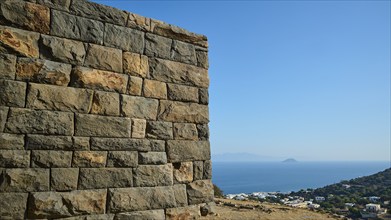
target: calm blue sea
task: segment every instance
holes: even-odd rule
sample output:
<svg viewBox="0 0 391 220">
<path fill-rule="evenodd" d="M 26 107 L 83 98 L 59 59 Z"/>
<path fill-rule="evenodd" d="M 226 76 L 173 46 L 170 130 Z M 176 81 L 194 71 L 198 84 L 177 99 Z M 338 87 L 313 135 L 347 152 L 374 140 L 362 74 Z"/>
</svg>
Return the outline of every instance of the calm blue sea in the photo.
<svg viewBox="0 0 391 220">
<path fill-rule="evenodd" d="M 300 162 L 294 163 L 272 162 L 213 162 L 213 182 L 223 190 L 225 194 L 234 193 L 247 193 L 263 191 L 264 192 L 273 192 L 278 191 L 283 192 L 296 191 L 302 189 L 322 187 L 331 184 L 350 179 L 373 174 L 390 167 L 390 162 Z"/>
</svg>

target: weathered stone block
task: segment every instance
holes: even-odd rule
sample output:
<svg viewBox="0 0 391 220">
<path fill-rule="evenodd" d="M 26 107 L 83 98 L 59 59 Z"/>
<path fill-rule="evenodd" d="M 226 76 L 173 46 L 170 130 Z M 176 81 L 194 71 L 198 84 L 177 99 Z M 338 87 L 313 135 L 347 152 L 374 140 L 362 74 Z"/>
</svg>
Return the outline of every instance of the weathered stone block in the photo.
<svg viewBox="0 0 391 220">
<path fill-rule="evenodd" d="M 62 218 L 56 219 L 59 220 L 114 220 L 115 214 L 100 214 L 98 215 L 90 215 L 76 216 L 72 217 Z"/>
<path fill-rule="evenodd" d="M 120 102 L 119 95 L 118 93 L 114 93 L 99 91 L 95 91 L 93 96 L 92 105 L 90 113 L 94 114 L 107 115 L 115 116 L 119 116 L 120 112 Z"/>
<path fill-rule="evenodd" d="M 213 202 L 205 203 L 207 204 L 202 204 L 200 207 L 200 211 L 202 216 L 213 215 L 211 214 L 216 214 L 216 203 L 212 201 Z"/>
<path fill-rule="evenodd" d="M 207 51 L 200 50 L 196 50 L 197 64 L 197 66 L 207 69 L 209 68 L 208 53 Z"/>
<path fill-rule="evenodd" d="M 61 38 L 45 35 L 41 35 L 41 38 L 39 42 L 40 46 L 40 58 L 53 60 L 56 61 L 68 63 L 76 65 L 83 65 L 86 54 L 86 50 L 83 42 L 76 41 L 67 39 Z"/>
<path fill-rule="evenodd" d="M 106 167 L 107 153 L 106 151 L 75 151 L 73 155 L 72 167 Z"/>
<path fill-rule="evenodd" d="M 89 44 L 84 64 L 85 66 L 94 68 L 99 69 L 117 72 L 122 73 L 122 51 L 118 49 L 111 48 L 93 44 Z"/>
<path fill-rule="evenodd" d="M 141 96 L 142 89 L 143 79 L 139 77 L 131 76 L 130 78 L 129 76 L 129 81 L 128 85 L 127 94 L 132 95 Z"/>
<path fill-rule="evenodd" d="M 7 54 L 0 54 L 0 79 L 13 79 L 15 78 L 16 64 L 16 56 Z"/>
<path fill-rule="evenodd" d="M 16 80 L 22 80 L 29 81 L 38 83 L 51 84 L 61 86 L 67 86 L 70 81 L 70 75 L 72 67 L 71 65 L 46 60 L 27 58 L 18 58 L 16 69 Z"/>
<path fill-rule="evenodd" d="M 168 86 L 168 98 L 171 100 L 180 101 L 184 101 L 197 102 L 198 104 L 199 99 L 198 92 L 198 88 L 194 87 L 187 86 L 175 84 L 167 84 Z"/>
<path fill-rule="evenodd" d="M 64 192 L 42 192 L 32 193 L 30 197 L 28 207 L 29 207 L 28 214 L 27 213 L 28 218 L 57 218 L 74 216 L 92 214 L 105 214 L 106 194 L 107 196 L 106 190 L 76 190 L 78 191 Z"/>
<path fill-rule="evenodd" d="M 14 81 L 6 80 L 0 80 L 0 105 L 8 106 L 13 107 L 24 107 L 25 103 L 25 99 L 26 89 L 27 86 L 26 83 Z"/>
<path fill-rule="evenodd" d="M 139 211 L 123 213 L 118 213 L 115 218 L 115 219 L 120 220 L 125 220 L 123 219 L 130 220 L 142 220 L 146 219 L 151 220 L 165 220 L 165 213 L 163 209 L 159 209 L 161 210 L 155 210 Z"/>
<path fill-rule="evenodd" d="M 174 138 L 178 140 L 198 140 L 198 134 L 196 125 L 191 123 L 174 123 Z"/>
<path fill-rule="evenodd" d="M 159 151 L 157 152 L 165 151 L 165 142 L 160 140 L 135 139 L 121 138 L 97 138 L 93 137 L 92 139 L 91 137 L 91 150 L 119 150 L 142 151 Z"/>
<path fill-rule="evenodd" d="M 9 112 L 8 120 L 6 124 L 5 131 L 9 133 L 20 133 L 39 134 L 62 135 L 73 135 L 74 120 L 73 113 L 64 112 L 60 112 L 41 110 L 35 110 L 16 108 L 11 108 Z"/>
<path fill-rule="evenodd" d="M 0 193 L 0 217 L 3 219 L 24 219 L 25 210 L 27 205 L 28 193 Z"/>
<path fill-rule="evenodd" d="M 14 26 L 29 30 L 46 34 L 49 33 L 50 17 L 50 12 L 49 8 L 41 5 L 28 2 L 20 0 L 3 0 L 0 5 L 0 15 L 2 24 Z"/>
<path fill-rule="evenodd" d="M 202 89 L 199 89 L 199 103 L 201 104 L 208 105 L 209 101 L 209 94 L 208 89 L 204 88 L 200 88 Z"/>
<path fill-rule="evenodd" d="M 146 137 L 148 138 L 157 139 L 161 139 L 165 140 L 169 139 L 173 139 L 173 135 L 172 124 L 171 122 L 155 121 L 149 121 L 147 122 L 146 133 Z"/>
<path fill-rule="evenodd" d="M 106 46 L 115 47 L 123 50 L 137 53 L 142 54 L 144 49 L 144 33 L 140 31 L 129 28 L 119 26 L 107 23 L 106 22 L 105 30 L 105 34 L 104 45 Z"/>
<path fill-rule="evenodd" d="M 27 169 L 25 168 L 17 168 L 13 169 L 5 169 L 2 174 L 0 178 L 0 192 L 28 192 L 45 191 L 49 191 L 49 169 L 31 168 Z"/>
<path fill-rule="evenodd" d="M 200 140 L 209 140 L 209 129 L 208 124 L 199 124 L 197 125 L 198 135 Z"/>
<path fill-rule="evenodd" d="M 173 183 L 172 165 L 171 164 L 168 164 L 164 165 L 140 165 L 136 168 L 134 170 L 134 185 L 138 187 L 157 186 L 165 186 L 172 185 Z"/>
<path fill-rule="evenodd" d="M 27 31 L 9 27 L 0 26 L 0 53 L 10 53 L 28 57 L 33 57 L 38 58 L 39 54 L 38 44 L 38 40 L 40 35 L 37 33 Z"/>
<path fill-rule="evenodd" d="M 166 220 L 176 220 L 180 219 L 193 220 L 199 219 L 201 217 L 200 212 L 200 207 L 197 205 L 194 205 L 190 206 L 174 208 L 171 208 L 166 210 Z"/>
<path fill-rule="evenodd" d="M 135 118 L 139 118 L 155 120 L 157 114 L 159 101 L 155 99 L 151 99 L 142 97 L 138 97 L 132 96 L 122 95 L 122 101 L 121 110 L 123 115 L 128 117 Z"/>
<path fill-rule="evenodd" d="M 75 129 L 75 135 L 80 136 L 87 136 L 110 137 L 130 137 L 131 131 L 131 121 L 129 118 L 119 117 L 104 116 L 81 114 L 76 114 Z"/>
<path fill-rule="evenodd" d="M 0 133 L 0 149 L 7 150 L 23 150 L 24 148 L 24 135 L 9 134 L 5 133 Z"/>
<path fill-rule="evenodd" d="M 48 168 L 51 167 L 71 167 L 72 155 L 72 151 L 55 151 L 37 150 L 33 150 L 32 152 L 31 159 L 32 163 L 31 166 L 34 167 Z"/>
<path fill-rule="evenodd" d="M 101 22 L 85 18 L 74 16 L 67 13 L 55 10 L 52 10 L 51 17 L 51 29 L 50 34 L 53 35 L 72 39 L 81 40 L 87 42 L 99 44 L 103 44 L 103 36 L 104 24 Z"/>
<path fill-rule="evenodd" d="M 177 206 L 187 206 L 188 204 L 187 193 L 186 189 L 186 185 L 184 184 L 175 184 L 174 186 L 173 184 L 173 189 L 176 202 Z"/>
<path fill-rule="evenodd" d="M 93 90 L 71 88 L 69 87 L 64 87 L 49 85 L 38 84 L 30 83 L 29 85 L 27 99 L 26 108 L 54 110 L 61 111 L 69 111 L 73 112 L 88 113 L 93 94 Z"/>
<path fill-rule="evenodd" d="M 9 109 L 9 107 L 1 106 L 0 107 L 0 133 L 4 131 Z"/>
<path fill-rule="evenodd" d="M 175 207 L 176 205 L 174 194 L 173 190 L 171 186 L 166 186 L 164 187 L 139 187 L 133 188 L 113 189 L 109 189 L 109 204 L 108 208 L 110 213 L 115 213 L 133 211 L 156 209 L 161 209 Z"/>
<path fill-rule="evenodd" d="M 191 183 L 187 184 L 187 190 L 188 200 L 190 205 L 196 204 L 205 203 L 212 201 L 213 201 L 214 196 L 213 189 L 213 185 L 211 181 L 212 180 L 198 180 Z"/>
<path fill-rule="evenodd" d="M 153 58 L 149 60 L 149 65 L 150 69 L 149 73 L 151 78 L 157 80 L 169 83 L 176 83 L 185 85 L 201 87 L 206 88 L 209 86 L 209 79 L 207 70 L 202 68 L 187 64 L 180 63 L 178 62 L 160 59 Z"/>
<path fill-rule="evenodd" d="M 26 145 L 27 149 L 34 150 L 88 150 L 89 148 L 89 138 L 87 137 L 82 137 L 60 136 L 54 136 L 38 135 L 34 135 L 28 134 L 26 140 Z"/>
<path fill-rule="evenodd" d="M 80 189 L 113 188 L 128 187 L 132 187 L 132 168 L 80 168 L 79 184 L 78 188 Z"/>
<path fill-rule="evenodd" d="M 50 8 L 56 9 L 58 10 L 69 11 L 69 8 L 71 0 L 37 0 L 37 3 L 44 5 Z"/>
<path fill-rule="evenodd" d="M 167 87 L 165 83 L 158 81 L 145 79 L 143 88 L 144 96 L 147 97 L 161 99 L 167 99 Z"/>
<path fill-rule="evenodd" d="M 193 164 L 194 165 L 193 168 L 194 175 L 193 179 L 195 180 L 199 180 L 203 179 L 204 170 L 203 172 L 204 165 L 203 161 L 194 161 Z"/>
<path fill-rule="evenodd" d="M 148 61 L 148 57 L 146 56 L 135 53 L 128 52 L 124 52 L 123 55 L 123 67 L 124 73 L 134 76 L 142 77 L 145 78 L 148 74 L 149 68 Z"/>
<path fill-rule="evenodd" d="M 208 141 L 188 141 L 174 140 L 170 140 L 168 141 L 167 142 L 167 151 L 168 161 L 171 162 L 179 162 L 199 160 L 209 160 L 210 158 L 210 146 Z"/>
<path fill-rule="evenodd" d="M 209 111 L 207 105 L 202 105 L 194 103 L 175 102 L 171 101 L 161 100 L 160 103 L 160 107 L 158 117 L 158 119 L 165 121 L 176 122 L 202 123 L 209 123 Z"/>
<path fill-rule="evenodd" d="M 174 163 L 173 166 L 174 168 L 173 173 L 174 179 L 174 183 L 188 183 L 193 181 L 193 163 L 191 162 L 182 162 L 180 163 Z"/>
<path fill-rule="evenodd" d="M 171 53 L 171 58 L 176 61 L 194 65 L 198 64 L 197 63 L 197 59 L 194 45 L 187 43 L 182 42 L 180 41 L 174 40 L 173 43 Z"/>
<path fill-rule="evenodd" d="M 149 32 L 151 31 L 151 19 L 136 14 L 130 13 L 129 14 L 129 15 L 127 23 L 127 27 L 128 27 L 139 30 Z"/>
<path fill-rule="evenodd" d="M 132 119 L 132 138 L 145 138 L 146 124 L 146 120 L 144 119 Z"/>
<path fill-rule="evenodd" d="M 138 163 L 138 155 L 137 151 L 111 151 L 108 153 L 107 166 L 108 167 L 137 167 Z"/>
<path fill-rule="evenodd" d="M 30 166 L 30 151 L 22 150 L 0 150 L 0 167 L 12 168 L 16 168 L 20 167 L 21 168 Z"/>
<path fill-rule="evenodd" d="M 71 86 L 78 87 L 89 88 L 93 89 L 109 91 L 113 91 L 121 93 L 125 93 L 127 84 L 128 77 L 125 75 L 107 71 L 93 69 L 82 67 L 75 67 L 72 73 L 72 77 L 73 81 L 71 82 Z"/>
<path fill-rule="evenodd" d="M 77 188 L 78 181 L 79 169 L 77 168 L 52 168 L 51 171 L 51 190 L 60 191 L 76 190 Z"/>
<path fill-rule="evenodd" d="M 88 1 L 72 1 L 72 3 L 70 7 L 70 11 L 80 16 L 102 21 L 110 23 L 119 24 L 117 25 L 125 26 L 127 17 L 128 17 L 127 13 L 124 11 L 111 7 Z"/>
<path fill-rule="evenodd" d="M 171 39 L 152 34 L 148 33 L 145 36 L 146 43 L 145 50 L 145 54 L 148 56 L 153 57 L 157 57 L 166 59 L 170 59 L 171 52 L 172 40 Z"/>
<path fill-rule="evenodd" d="M 139 163 L 142 164 L 153 165 L 166 164 L 167 162 L 167 157 L 165 152 L 140 152 L 139 155 Z"/>
<path fill-rule="evenodd" d="M 204 160 L 203 176 L 204 179 L 212 179 L 212 164 L 211 160 L 206 160 L 205 162 Z"/>
</svg>

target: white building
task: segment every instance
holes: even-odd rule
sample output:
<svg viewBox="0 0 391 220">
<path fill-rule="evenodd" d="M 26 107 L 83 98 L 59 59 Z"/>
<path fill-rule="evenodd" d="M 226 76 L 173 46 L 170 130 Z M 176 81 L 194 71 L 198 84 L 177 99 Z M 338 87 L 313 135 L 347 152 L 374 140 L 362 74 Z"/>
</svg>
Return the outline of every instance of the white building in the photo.
<svg viewBox="0 0 391 220">
<path fill-rule="evenodd" d="M 355 203 L 345 203 L 345 207 L 354 207 L 355 205 Z"/>
<path fill-rule="evenodd" d="M 320 196 L 316 196 L 315 199 L 317 201 L 325 201 L 325 197 Z"/>
<path fill-rule="evenodd" d="M 371 204 L 366 204 L 366 211 L 369 212 L 379 212 L 381 210 L 381 206 L 379 204 L 375 204 L 369 203 Z"/>
<path fill-rule="evenodd" d="M 380 197 L 375 196 L 371 196 L 367 199 L 369 199 L 369 201 L 374 202 L 378 202 L 380 199 Z"/>
</svg>

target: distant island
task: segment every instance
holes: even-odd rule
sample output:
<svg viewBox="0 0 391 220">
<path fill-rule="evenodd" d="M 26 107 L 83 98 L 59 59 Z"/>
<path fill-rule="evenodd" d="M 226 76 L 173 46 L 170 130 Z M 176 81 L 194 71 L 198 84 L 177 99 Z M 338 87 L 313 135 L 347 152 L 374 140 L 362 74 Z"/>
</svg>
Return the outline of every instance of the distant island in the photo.
<svg viewBox="0 0 391 220">
<path fill-rule="evenodd" d="M 299 162 L 295 159 L 293 158 L 289 158 L 281 162 L 286 163 L 294 163 Z"/>
</svg>

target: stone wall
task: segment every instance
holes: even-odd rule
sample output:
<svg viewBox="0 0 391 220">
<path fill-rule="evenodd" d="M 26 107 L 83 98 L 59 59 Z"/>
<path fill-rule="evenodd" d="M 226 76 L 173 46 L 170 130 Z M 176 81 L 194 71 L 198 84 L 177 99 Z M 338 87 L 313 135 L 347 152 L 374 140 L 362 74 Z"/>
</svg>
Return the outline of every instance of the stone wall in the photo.
<svg viewBox="0 0 391 220">
<path fill-rule="evenodd" d="M 208 122 L 208 46 L 206 37 L 159 21 L 83 0 L 0 0 L 0 219 L 55 219 L 59 218 L 86 219 L 185 219 L 200 216 L 200 210 L 208 209 L 208 203 L 213 200 Z"/>
</svg>

